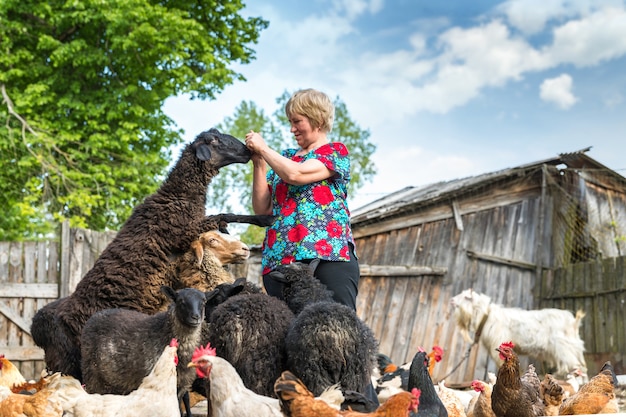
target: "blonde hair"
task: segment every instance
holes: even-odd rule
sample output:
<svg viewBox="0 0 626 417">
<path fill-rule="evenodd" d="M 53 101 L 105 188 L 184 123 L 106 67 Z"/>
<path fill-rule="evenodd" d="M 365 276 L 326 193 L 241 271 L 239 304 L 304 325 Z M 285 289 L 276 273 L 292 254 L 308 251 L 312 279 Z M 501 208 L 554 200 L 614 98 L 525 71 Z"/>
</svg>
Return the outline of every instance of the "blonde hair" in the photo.
<svg viewBox="0 0 626 417">
<path fill-rule="evenodd" d="M 297 113 L 308 118 L 313 128 L 317 128 L 326 133 L 330 133 L 333 126 L 335 109 L 333 104 L 329 97 L 324 93 L 314 89 L 305 89 L 295 92 L 290 98 L 285 107 L 285 112 L 288 118 L 290 118 Z"/>
</svg>

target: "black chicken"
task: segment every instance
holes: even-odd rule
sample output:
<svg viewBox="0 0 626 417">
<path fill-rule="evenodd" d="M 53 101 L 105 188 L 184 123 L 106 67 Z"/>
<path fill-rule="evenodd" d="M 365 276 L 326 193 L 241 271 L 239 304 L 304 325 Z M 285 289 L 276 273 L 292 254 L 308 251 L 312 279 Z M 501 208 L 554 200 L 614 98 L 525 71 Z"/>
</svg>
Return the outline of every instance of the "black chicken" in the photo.
<svg viewBox="0 0 626 417">
<path fill-rule="evenodd" d="M 419 407 L 417 413 L 411 412 L 410 417 L 448 417 L 448 413 L 444 405 L 440 399 L 436 391 L 428 370 L 428 363 L 429 359 L 426 352 L 418 351 L 412 360 L 409 372 L 408 387 L 409 391 L 416 388 L 422 391 L 419 400 Z"/>
</svg>

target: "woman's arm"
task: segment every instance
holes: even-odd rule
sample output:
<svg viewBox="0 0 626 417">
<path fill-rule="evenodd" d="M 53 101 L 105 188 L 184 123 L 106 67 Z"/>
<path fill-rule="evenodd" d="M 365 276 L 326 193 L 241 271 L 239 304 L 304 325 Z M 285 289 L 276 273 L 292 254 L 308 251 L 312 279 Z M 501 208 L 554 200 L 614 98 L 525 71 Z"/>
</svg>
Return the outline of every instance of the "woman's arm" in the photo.
<svg viewBox="0 0 626 417">
<path fill-rule="evenodd" d="M 261 214 L 267 215 L 272 214 L 272 205 L 271 194 L 268 185 L 266 176 L 267 174 L 267 168 L 265 160 L 260 155 L 255 153 L 252 157 L 253 165 L 253 173 L 252 204 L 254 213 L 258 215 Z"/>
</svg>

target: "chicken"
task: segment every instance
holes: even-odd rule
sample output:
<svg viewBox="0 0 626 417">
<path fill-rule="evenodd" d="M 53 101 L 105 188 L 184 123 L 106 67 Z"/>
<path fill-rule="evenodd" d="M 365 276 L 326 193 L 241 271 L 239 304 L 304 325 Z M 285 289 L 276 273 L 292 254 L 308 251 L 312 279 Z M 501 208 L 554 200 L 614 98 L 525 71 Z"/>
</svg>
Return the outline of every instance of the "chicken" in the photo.
<svg viewBox="0 0 626 417">
<path fill-rule="evenodd" d="M 55 377 L 58 373 L 54 374 L 48 384 L 47 389 L 55 390 L 56 396 L 60 400 L 62 408 L 70 417 L 135 417 L 139 416 L 162 417 L 180 416 L 180 412 L 177 391 L 176 365 L 178 361 L 177 352 L 178 343 L 175 338 L 164 350 L 149 375 L 144 378 L 137 389 L 126 395 L 102 394 L 90 394 L 85 391 L 78 380 L 70 376 Z"/>
<path fill-rule="evenodd" d="M 256 417 L 283 417 L 278 399 L 260 395 L 245 387 L 244 383 L 234 367 L 225 359 L 214 355 L 215 351 L 207 343 L 207 347 L 198 347 L 192 356 L 192 360 L 187 366 L 196 368 L 196 374 L 200 378 L 209 380 L 208 403 L 210 415 L 214 417 L 223 417 L 252 415 Z M 337 412 L 345 398 L 337 386 L 332 386 L 318 397 Z"/>
<path fill-rule="evenodd" d="M 19 394 L 13 393 L 7 386 L 0 386 L 0 417 L 63 417 L 63 411 L 61 403 L 57 397 L 57 392 L 49 387 L 45 387 L 33 394 Z M 56 377 L 60 377 L 59 373 Z"/>
<path fill-rule="evenodd" d="M 411 416 L 426 417 L 448 417 L 448 413 L 445 406 L 439 397 L 436 391 L 428 370 L 428 359 L 427 354 L 423 351 L 418 351 L 414 357 L 411 363 L 408 380 L 408 390 L 411 391 L 415 388 L 420 391 L 420 395 L 419 408 L 417 413 L 411 413 Z"/>
<path fill-rule="evenodd" d="M 557 380 L 559 384 L 563 387 L 564 390 L 563 399 L 565 399 L 577 392 L 579 390 L 580 386 L 579 378 L 582 378 L 584 374 L 579 368 L 575 368 L 567 374 L 565 380 Z"/>
<path fill-rule="evenodd" d="M 384 373 L 372 383 L 377 393 L 379 402 L 383 404 L 390 396 L 403 391 L 407 391 L 408 385 L 408 379 L 411 362 L 404 363 L 400 366 L 395 365 L 387 355 L 377 353 L 378 371 Z M 435 363 L 440 362 L 443 357 L 443 349 L 439 346 L 435 345 L 427 355 L 429 362 L 428 370 L 431 377 Z M 424 351 L 423 347 L 419 347 L 417 351 Z"/>
<path fill-rule="evenodd" d="M 445 407 L 448 413 L 448 417 L 467 417 L 466 415 L 465 408 L 459 396 L 451 389 L 445 386 L 445 381 L 440 381 L 437 386 L 438 395 Z"/>
<path fill-rule="evenodd" d="M 21 384 L 14 384 L 11 388 L 12 393 L 24 394 L 33 394 L 41 390 L 46 387 L 49 381 L 49 375 L 44 371 L 41 376 L 39 380 L 35 381 L 27 381 Z"/>
<path fill-rule="evenodd" d="M 0 354 L 0 386 L 11 388 L 15 385 L 19 385 L 27 382 L 15 365 L 6 358 L 4 354 Z"/>
<path fill-rule="evenodd" d="M 558 415 L 559 408 L 563 401 L 564 397 L 564 389 L 554 377 L 550 374 L 545 374 L 540 386 L 540 396 L 545 406 L 545 410 L 544 415 L 549 416 L 554 416 Z"/>
<path fill-rule="evenodd" d="M 479 380 L 474 380 L 471 384 L 472 389 L 478 392 L 478 396 L 473 400 L 470 403 L 467 414 L 468 417 L 495 417 L 495 413 L 493 411 L 491 403 L 492 385 Z"/>
<path fill-rule="evenodd" d="M 504 361 L 498 370 L 496 382 L 493 388 L 492 395 L 492 409 L 497 417 L 534 417 L 543 415 L 545 407 L 539 395 L 539 382 L 533 366 L 522 378 L 520 375 L 520 366 L 517 354 L 514 351 L 514 346 L 513 342 L 504 342 L 496 349 L 499 353 L 500 359 Z"/>
<path fill-rule="evenodd" d="M 410 392 L 401 392 L 391 397 L 383 404 L 374 411 L 369 413 L 358 412 L 350 409 L 341 411 L 337 411 L 324 402 L 316 399 L 313 395 L 299 379 L 289 371 L 285 371 L 276 381 L 274 389 L 279 400 L 282 413 L 287 417 L 404 417 L 408 417 L 411 411 L 417 412 L 419 403 L 420 392 L 416 388 Z"/>
<path fill-rule="evenodd" d="M 559 415 L 601 414 L 618 412 L 618 406 L 615 394 L 615 387 L 617 384 L 617 378 L 610 362 L 606 362 L 599 373 L 582 386 L 575 394 L 564 400 L 559 409 Z"/>
</svg>

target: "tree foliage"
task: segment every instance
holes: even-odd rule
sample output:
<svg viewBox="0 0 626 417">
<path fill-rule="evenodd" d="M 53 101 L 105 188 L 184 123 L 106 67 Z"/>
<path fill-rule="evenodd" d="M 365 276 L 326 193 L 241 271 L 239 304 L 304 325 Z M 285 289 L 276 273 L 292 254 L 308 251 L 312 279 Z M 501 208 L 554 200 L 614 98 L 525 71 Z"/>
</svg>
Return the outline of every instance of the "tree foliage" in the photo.
<svg viewBox="0 0 626 417">
<path fill-rule="evenodd" d="M 181 133 L 160 108 L 168 97 L 185 94 L 198 99 L 213 99 L 225 86 L 244 78 L 230 67 L 232 63 L 248 64 L 255 57 L 252 48 L 267 22 L 258 17 L 244 18 L 238 14 L 244 5 L 239 0 L 181 0 L 167 1 L 145 0 L 3 0 L 0 4 L 0 161 L 0 207 L 4 208 L 0 221 L 0 240 L 30 239 L 48 235 L 61 220 L 69 219 L 72 226 L 96 230 L 117 229 L 130 214 L 133 207 L 157 188 L 170 161 L 169 149 L 181 142 Z"/>
<path fill-rule="evenodd" d="M 272 116 L 268 116 L 251 101 L 243 101 L 235 110 L 233 117 L 228 117 L 216 128 L 237 137 L 243 137 L 251 130 L 259 132 L 271 148 L 279 152 L 283 149 L 297 146 L 289 129 L 289 122 L 283 108 L 292 94 L 285 92 L 276 99 L 277 109 Z M 338 97 L 334 100 L 335 110 L 335 119 L 332 131 L 329 135 L 329 140 L 343 142 L 350 151 L 352 180 L 349 185 L 349 195 L 355 192 L 376 174 L 376 167 L 370 159 L 377 147 L 369 141 L 370 131 L 361 129 L 352 119 L 344 102 Z M 209 189 L 209 204 L 217 211 L 233 211 L 233 203 L 237 203 L 251 213 L 252 209 L 251 199 L 252 183 L 252 163 L 245 166 L 231 166 L 223 168 L 218 176 L 213 179 Z M 262 242 L 264 230 L 255 226 L 249 226 L 240 238 L 248 243 L 255 244 Z"/>
</svg>

